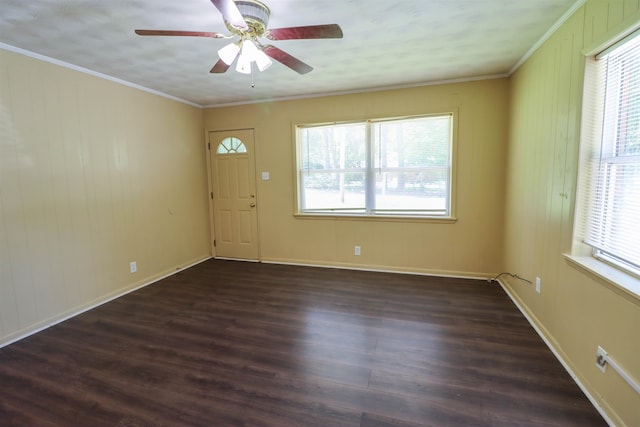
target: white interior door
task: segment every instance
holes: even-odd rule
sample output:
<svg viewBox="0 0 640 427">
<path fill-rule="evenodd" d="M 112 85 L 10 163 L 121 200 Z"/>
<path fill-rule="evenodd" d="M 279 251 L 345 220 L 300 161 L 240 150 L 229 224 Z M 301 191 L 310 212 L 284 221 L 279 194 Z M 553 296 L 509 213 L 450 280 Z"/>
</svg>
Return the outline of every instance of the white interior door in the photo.
<svg viewBox="0 0 640 427">
<path fill-rule="evenodd" d="M 211 176 L 213 193 L 213 203 L 215 252 L 217 257 L 252 260 L 259 260 L 259 254 L 257 220 L 257 203 L 255 173 L 254 138 L 252 129 L 245 130 L 217 131 L 209 133 L 210 151 L 212 172 Z"/>
</svg>

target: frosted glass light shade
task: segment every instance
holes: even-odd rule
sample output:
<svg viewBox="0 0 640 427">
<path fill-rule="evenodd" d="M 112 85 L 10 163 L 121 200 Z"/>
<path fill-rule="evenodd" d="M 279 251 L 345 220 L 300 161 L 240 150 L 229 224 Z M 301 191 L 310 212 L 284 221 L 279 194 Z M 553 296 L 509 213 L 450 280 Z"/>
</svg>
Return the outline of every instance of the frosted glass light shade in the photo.
<svg viewBox="0 0 640 427">
<path fill-rule="evenodd" d="M 250 62 L 256 60 L 256 57 L 259 52 L 257 48 L 254 43 L 250 40 L 244 40 L 242 43 L 242 55 L 246 57 L 249 61 Z"/>
<path fill-rule="evenodd" d="M 238 54 L 240 50 L 240 46 L 236 43 L 231 43 L 218 50 L 218 54 L 220 58 L 225 64 L 230 65 L 232 64 Z"/>
<path fill-rule="evenodd" d="M 261 50 L 257 50 L 255 61 L 258 68 L 261 72 L 265 70 L 271 66 L 272 62 L 270 58 Z"/>
<path fill-rule="evenodd" d="M 240 73 L 246 74 L 250 74 L 251 72 L 251 60 L 243 53 L 241 53 L 238 59 L 236 66 L 236 70 Z"/>
</svg>

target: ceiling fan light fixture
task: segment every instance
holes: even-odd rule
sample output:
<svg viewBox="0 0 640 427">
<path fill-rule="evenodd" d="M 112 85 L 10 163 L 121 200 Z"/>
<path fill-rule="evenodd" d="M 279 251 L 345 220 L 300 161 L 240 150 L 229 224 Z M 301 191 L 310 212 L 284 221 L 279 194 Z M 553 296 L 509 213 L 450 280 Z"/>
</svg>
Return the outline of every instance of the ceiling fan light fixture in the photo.
<svg viewBox="0 0 640 427">
<path fill-rule="evenodd" d="M 231 65 L 237 56 L 240 50 L 240 46 L 236 43 L 231 43 L 218 50 L 218 54 L 221 60 L 227 65 Z"/>
<path fill-rule="evenodd" d="M 253 40 L 245 39 L 240 42 L 230 44 L 220 49 L 218 53 L 222 61 L 229 65 L 231 65 L 237 56 L 237 62 L 235 68 L 237 72 L 245 74 L 250 74 L 252 70 L 252 62 L 255 62 L 259 71 L 264 71 L 272 65 L 272 61 L 263 51 L 258 48 Z"/>
</svg>

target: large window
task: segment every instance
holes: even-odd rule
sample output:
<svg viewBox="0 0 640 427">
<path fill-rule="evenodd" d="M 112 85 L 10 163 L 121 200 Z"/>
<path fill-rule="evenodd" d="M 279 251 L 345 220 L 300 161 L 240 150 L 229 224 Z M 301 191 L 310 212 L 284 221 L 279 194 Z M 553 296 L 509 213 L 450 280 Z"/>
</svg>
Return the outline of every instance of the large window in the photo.
<svg viewBox="0 0 640 427">
<path fill-rule="evenodd" d="M 640 274 L 640 36 L 620 44 L 599 55 L 589 64 L 593 71 L 585 83 L 594 89 L 589 96 L 597 106 L 592 117 L 587 117 L 595 130 L 592 137 L 594 143 L 588 149 L 586 156 L 590 157 L 589 168 L 584 172 L 587 179 L 586 186 L 589 190 L 586 198 L 584 220 L 584 242 L 591 247 L 595 257 L 635 274 Z"/>
<path fill-rule="evenodd" d="M 451 217 L 452 135 L 453 114 L 428 116 L 324 125 L 297 126 L 298 208 L 300 213 L 343 215 L 371 215 L 435 217 Z"/>
</svg>

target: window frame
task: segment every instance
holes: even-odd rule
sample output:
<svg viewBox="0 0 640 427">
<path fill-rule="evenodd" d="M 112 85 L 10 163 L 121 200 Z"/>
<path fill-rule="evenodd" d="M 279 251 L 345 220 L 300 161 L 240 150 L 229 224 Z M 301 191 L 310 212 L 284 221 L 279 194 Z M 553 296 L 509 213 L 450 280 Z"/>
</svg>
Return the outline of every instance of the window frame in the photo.
<svg viewBox="0 0 640 427">
<path fill-rule="evenodd" d="M 294 217 L 301 219 L 324 219 L 382 221 L 451 223 L 457 222 L 456 213 L 457 174 L 458 118 L 458 109 L 449 109 L 448 110 L 403 116 L 389 116 L 351 120 L 310 123 L 292 123 L 293 147 L 293 169 L 295 186 L 294 199 Z M 451 121 L 450 125 L 449 168 L 449 190 L 447 195 L 448 201 L 448 215 L 431 215 L 411 214 L 409 210 L 392 213 L 368 213 L 366 209 L 362 212 L 341 213 L 334 209 L 323 212 L 319 210 L 302 210 L 303 192 L 302 183 L 300 177 L 300 166 L 303 161 L 300 146 L 300 130 L 305 128 L 314 127 L 336 125 L 366 124 L 366 155 L 370 163 L 372 162 L 371 156 L 372 146 L 370 131 L 370 124 L 432 117 L 449 116 Z M 376 168 L 371 164 L 371 168 L 365 169 L 365 179 L 370 179 L 369 174 Z M 372 189 L 375 193 L 375 184 Z"/>
<path fill-rule="evenodd" d="M 595 82 L 603 82 L 602 73 L 607 73 L 607 69 L 596 62 L 604 55 L 634 38 L 640 37 L 637 33 L 627 33 L 602 45 L 584 51 L 585 63 L 579 155 L 579 163 L 574 220 L 573 240 L 570 254 L 563 254 L 571 265 L 601 280 L 633 300 L 640 300 L 640 277 L 638 269 L 631 268 L 602 253 L 598 248 L 585 242 L 590 208 L 588 204 L 593 203 L 594 191 L 600 177 L 600 157 L 605 143 L 601 142 L 607 132 L 611 132 L 611 127 L 605 124 L 605 108 L 611 100 L 606 98 L 604 89 Z"/>
</svg>

